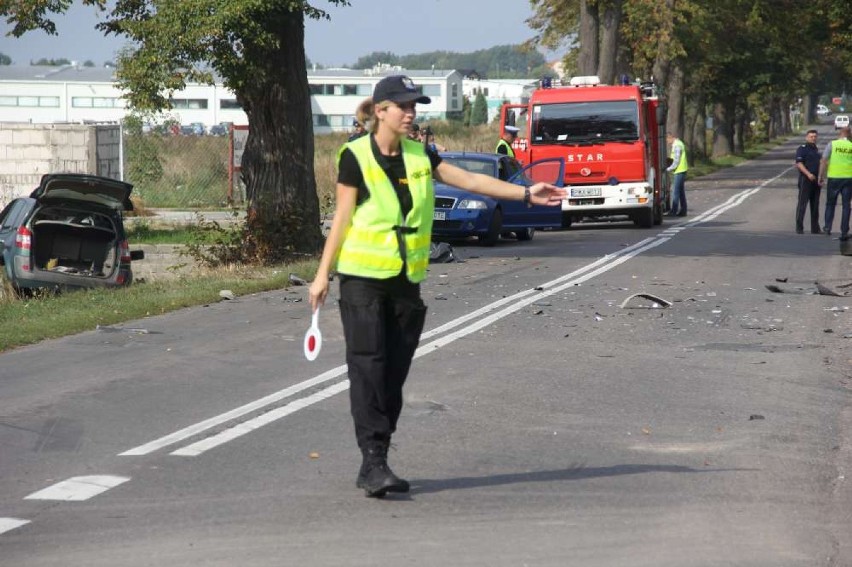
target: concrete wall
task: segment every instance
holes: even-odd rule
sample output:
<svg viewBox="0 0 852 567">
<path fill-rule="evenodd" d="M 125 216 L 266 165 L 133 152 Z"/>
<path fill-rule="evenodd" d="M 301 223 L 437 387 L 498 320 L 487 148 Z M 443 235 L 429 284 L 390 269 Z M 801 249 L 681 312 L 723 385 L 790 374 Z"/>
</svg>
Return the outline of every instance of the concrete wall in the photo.
<svg viewBox="0 0 852 567">
<path fill-rule="evenodd" d="M 121 144 L 120 127 L 116 125 L 61 124 L 0 123 L 0 208 L 13 198 L 29 194 L 38 184 L 43 174 L 65 172 L 94 174 L 119 179 L 121 175 Z"/>
</svg>

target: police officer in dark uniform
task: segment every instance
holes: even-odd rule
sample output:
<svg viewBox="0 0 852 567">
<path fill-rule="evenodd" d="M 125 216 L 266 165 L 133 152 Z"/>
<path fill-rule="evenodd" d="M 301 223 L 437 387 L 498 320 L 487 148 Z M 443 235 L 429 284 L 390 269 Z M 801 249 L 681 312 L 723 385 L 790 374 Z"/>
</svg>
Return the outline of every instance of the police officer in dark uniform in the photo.
<svg viewBox="0 0 852 567">
<path fill-rule="evenodd" d="M 797 234 L 802 234 L 806 207 L 810 206 L 810 222 L 812 234 L 820 234 L 819 217 L 819 200 L 821 189 L 818 179 L 821 155 L 816 145 L 817 137 L 817 130 L 811 129 L 806 132 L 806 143 L 799 146 L 796 152 L 795 161 L 796 167 L 799 171 L 798 182 L 798 203 L 796 211 L 795 224 Z"/>
</svg>

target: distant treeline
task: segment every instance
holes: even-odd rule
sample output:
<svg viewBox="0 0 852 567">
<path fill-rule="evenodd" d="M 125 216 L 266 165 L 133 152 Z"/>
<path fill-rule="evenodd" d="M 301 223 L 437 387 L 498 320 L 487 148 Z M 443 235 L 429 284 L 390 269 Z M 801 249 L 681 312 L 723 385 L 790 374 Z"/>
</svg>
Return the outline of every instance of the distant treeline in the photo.
<svg viewBox="0 0 852 567">
<path fill-rule="evenodd" d="M 549 72 L 544 55 L 533 49 L 526 49 L 519 45 L 503 45 L 468 53 L 460 53 L 445 51 L 438 51 L 400 56 L 389 52 L 375 52 L 359 58 L 352 69 L 367 69 L 382 63 L 400 66 L 407 69 L 455 69 L 474 70 L 482 76 L 493 79 L 500 78 L 524 78 L 541 76 Z"/>
</svg>

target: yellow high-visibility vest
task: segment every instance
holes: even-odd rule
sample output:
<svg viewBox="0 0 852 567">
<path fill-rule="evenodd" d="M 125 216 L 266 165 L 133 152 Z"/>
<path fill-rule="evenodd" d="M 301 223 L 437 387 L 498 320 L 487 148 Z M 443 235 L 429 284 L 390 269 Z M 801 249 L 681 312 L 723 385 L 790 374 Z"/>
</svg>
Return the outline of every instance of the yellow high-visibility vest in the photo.
<svg viewBox="0 0 852 567">
<path fill-rule="evenodd" d="M 675 174 L 684 173 L 688 171 L 688 166 L 686 150 L 685 144 L 679 139 L 675 139 L 672 145 L 672 153 L 670 157 L 673 157 L 675 146 L 680 147 L 681 151 L 680 161 L 677 168 L 671 173 Z"/>
<path fill-rule="evenodd" d="M 847 139 L 838 139 L 831 142 L 831 149 L 826 176 L 829 178 L 852 178 L 852 142 Z"/>
<path fill-rule="evenodd" d="M 368 199 L 356 207 L 351 224 L 345 235 L 337 261 L 337 271 L 343 274 L 382 279 L 398 276 L 403 266 L 403 257 L 400 245 L 402 240 L 405 246 L 406 274 L 410 282 L 417 283 L 425 278 L 428 265 L 434 210 L 434 194 L 431 161 L 420 143 L 405 139 L 401 140 L 401 149 L 412 200 L 412 209 L 403 219 L 398 197 L 389 178 L 374 156 L 371 144 L 372 136 L 367 135 L 345 144 L 341 150 L 349 148 L 358 162 L 370 195 Z"/>
<path fill-rule="evenodd" d="M 499 150 L 501 146 L 505 146 L 507 150 L 506 154 L 510 157 L 515 157 L 514 151 L 510 144 L 501 138 L 498 142 L 495 149 L 495 153 L 501 153 Z"/>
</svg>

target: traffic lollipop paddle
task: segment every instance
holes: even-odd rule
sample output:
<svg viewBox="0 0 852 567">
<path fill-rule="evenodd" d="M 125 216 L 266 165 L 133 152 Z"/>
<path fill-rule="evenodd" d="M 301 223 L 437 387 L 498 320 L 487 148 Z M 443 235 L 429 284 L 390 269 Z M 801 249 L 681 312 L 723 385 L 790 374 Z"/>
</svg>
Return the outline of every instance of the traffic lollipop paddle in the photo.
<svg viewBox="0 0 852 567">
<path fill-rule="evenodd" d="M 318 324 L 319 306 L 312 314 L 311 326 L 307 331 L 304 338 L 304 353 L 307 360 L 314 361 L 317 357 L 320 351 L 322 344 L 322 336 Z"/>
</svg>

